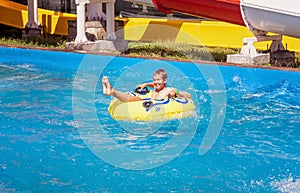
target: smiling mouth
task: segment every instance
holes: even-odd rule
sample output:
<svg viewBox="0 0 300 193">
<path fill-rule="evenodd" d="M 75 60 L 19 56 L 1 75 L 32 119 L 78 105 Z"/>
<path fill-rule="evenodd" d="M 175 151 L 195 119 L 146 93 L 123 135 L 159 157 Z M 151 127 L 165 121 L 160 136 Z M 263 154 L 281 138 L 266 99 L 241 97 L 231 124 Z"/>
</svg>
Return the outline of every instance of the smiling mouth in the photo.
<svg viewBox="0 0 300 193">
<path fill-rule="evenodd" d="M 161 88 L 160 84 L 159 86 L 155 86 L 154 89 L 157 93 L 158 92 L 164 89 L 165 88 Z"/>
</svg>

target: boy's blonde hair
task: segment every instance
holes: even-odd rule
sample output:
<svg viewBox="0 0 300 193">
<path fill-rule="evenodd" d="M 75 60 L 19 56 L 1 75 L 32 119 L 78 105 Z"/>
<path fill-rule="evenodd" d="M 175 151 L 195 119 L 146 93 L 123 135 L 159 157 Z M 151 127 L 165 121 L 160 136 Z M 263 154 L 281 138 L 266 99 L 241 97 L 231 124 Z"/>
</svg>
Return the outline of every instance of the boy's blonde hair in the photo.
<svg viewBox="0 0 300 193">
<path fill-rule="evenodd" d="M 161 75 L 164 80 L 167 79 L 167 74 L 166 70 L 162 69 L 159 69 L 155 71 L 153 75 L 153 76 L 156 75 Z"/>
</svg>

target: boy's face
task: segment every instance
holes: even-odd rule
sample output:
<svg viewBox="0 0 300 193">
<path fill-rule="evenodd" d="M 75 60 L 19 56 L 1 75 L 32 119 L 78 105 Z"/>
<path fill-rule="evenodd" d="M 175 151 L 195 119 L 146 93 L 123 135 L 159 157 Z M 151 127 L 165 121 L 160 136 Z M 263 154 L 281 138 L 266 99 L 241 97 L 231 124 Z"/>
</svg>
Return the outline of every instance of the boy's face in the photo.
<svg viewBox="0 0 300 193">
<path fill-rule="evenodd" d="M 154 90 L 158 91 L 163 89 L 164 87 L 165 89 L 166 82 L 167 80 L 162 77 L 164 76 L 157 74 L 156 73 L 153 77 Z"/>
</svg>

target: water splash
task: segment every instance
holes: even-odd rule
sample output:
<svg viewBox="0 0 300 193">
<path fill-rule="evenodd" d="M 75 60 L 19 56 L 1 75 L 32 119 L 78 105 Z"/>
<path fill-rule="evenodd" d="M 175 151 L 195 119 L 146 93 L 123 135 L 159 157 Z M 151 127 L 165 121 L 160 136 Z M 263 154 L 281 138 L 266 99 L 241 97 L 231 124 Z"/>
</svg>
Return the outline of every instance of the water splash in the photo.
<svg viewBox="0 0 300 193">
<path fill-rule="evenodd" d="M 274 181 L 270 183 L 271 186 L 275 188 L 279 191 L 283 193 L 300 193 L 300 179 L 298 178 L 294 178 L 291 174 L 288 178 L 279 180 L 280 181 Z"/>
</svg>

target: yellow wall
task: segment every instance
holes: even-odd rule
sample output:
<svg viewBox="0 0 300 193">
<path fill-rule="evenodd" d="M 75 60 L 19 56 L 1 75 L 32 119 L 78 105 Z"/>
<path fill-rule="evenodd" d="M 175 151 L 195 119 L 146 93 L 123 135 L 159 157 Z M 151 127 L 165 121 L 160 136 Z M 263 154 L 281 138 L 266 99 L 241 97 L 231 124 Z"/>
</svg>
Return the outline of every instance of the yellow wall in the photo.
<svg viewBox="0 0 300 193">
<path fill-rule="evenodd" d="M 42 9 L 38 8 L 38 20 L 42 23 L 40 24 L 46 28 L 46 32 L 51 34 L 68 35 L 68 20 L 76 20 L 76 14 L 72 14 Z M 6 25 L 18 28 L 24 29 L 28 21 L 28 15 L 27 6 L 10 1 L 0 1 L 0 23 Z"/>
<path fill-rule="evenodd" d="M 124 30 L 124 37 L 126 40 L 159 41 L 172 41 L 180 43 L 184 43 L 207 46 L 220 47 L 241 48 L 243 44 L 243 38 L 249 37 L 253 37 L 253 34 L 245 27 L 222 22 L 210 21 L 200 21 L 158 19 L 134 18 L 127 18 L 125 19 L 119 19 L 124 21 L 125 25 Z M 284 36 L 283 41 L 284 47 L 287 44 L 289 50 L 292 51 L 300 52 L 300 39 Z M 266 50 L 271 43 L 269 40 L 264 42 L 255 43 L 256 48 Z"/>
</svg>

